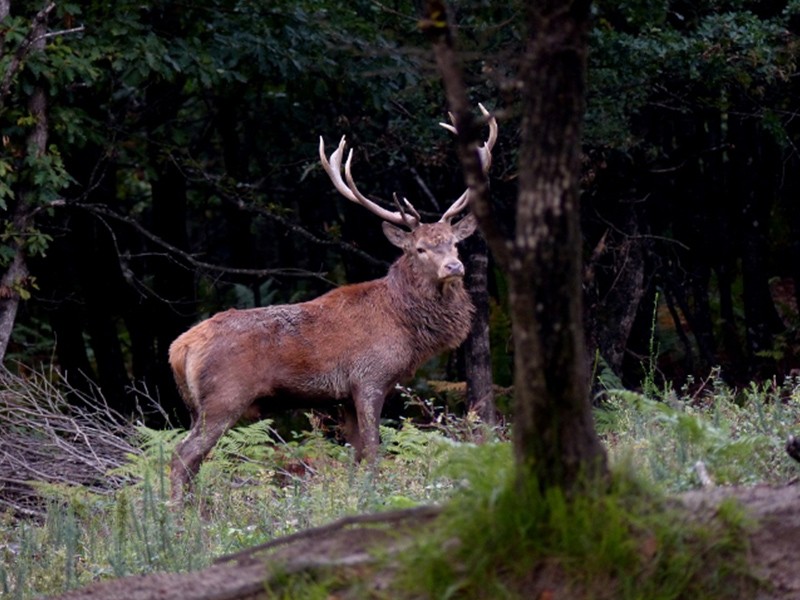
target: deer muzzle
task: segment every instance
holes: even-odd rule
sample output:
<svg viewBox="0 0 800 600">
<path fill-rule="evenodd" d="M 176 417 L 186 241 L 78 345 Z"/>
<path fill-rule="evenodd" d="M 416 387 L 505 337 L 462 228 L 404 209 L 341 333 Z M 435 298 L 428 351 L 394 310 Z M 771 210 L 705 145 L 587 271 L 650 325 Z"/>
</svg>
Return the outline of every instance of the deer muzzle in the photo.
<svg viewBox="0 0 800 600">
<path fill-rule="evenodd" d="M 439 276 L 441 280 L 445 280 L 463 277 L 465 272 L 463 264 L 458 260 L 450 260 L 442 265 L 439 271 Z"/>
</svg>

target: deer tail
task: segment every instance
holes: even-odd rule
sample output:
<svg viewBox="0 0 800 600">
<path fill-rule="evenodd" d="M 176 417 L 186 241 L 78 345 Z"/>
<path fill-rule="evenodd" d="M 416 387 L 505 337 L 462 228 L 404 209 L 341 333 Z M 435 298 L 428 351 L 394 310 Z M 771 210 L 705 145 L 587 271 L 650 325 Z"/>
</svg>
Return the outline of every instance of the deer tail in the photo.
<svg viewBox="0 0 800 600">
<path fill-rule="evenodd" d="M 194 417 L 198 408 L 187 378 L 187 364 L 190 347 L 185 341 L 184 336 L 179 336 L 171 345 L 169 349 L 169 362 L 180 394 L 186 405 Z"/>
</svg>

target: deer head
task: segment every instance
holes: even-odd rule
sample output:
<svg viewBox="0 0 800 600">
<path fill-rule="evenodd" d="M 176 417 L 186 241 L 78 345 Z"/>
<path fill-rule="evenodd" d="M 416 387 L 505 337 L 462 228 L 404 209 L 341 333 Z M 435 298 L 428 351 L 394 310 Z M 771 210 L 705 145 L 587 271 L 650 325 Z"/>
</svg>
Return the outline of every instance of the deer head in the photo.
<svg viewBox="0 0 800 600">
<path fill-rule="evenodd" d="M 387 210 L 360 192 L 355 184 L 351 168 L 353 153 L 351 148 L 344 166 L 344 179 L 342 175 L 342 161 L 347 141 L 343 135 L 336 150 L 327 158 L 325 152 L 324 140 L 320 137 L 319 154 L 322 165 L 338 192 L 346 198 L 364 207 L 384 220 L 383 231 L 389 241 L 403 250 L 405 255 L 413 258 L 417 267 L 434 279 L 443 282 L 464 277 L 464 267 L 457 255 L 456 244 L 473 233 L 477 223 L 471 213 L 453 225 L 451 220 L 468 207 L 470 196 L 469 188 L 447 209 L 437 223 L 422 223 L 419 213 L 407 199 L 393 195 L 397 211 Z M 487 173 L 491 165 L 491 152 L 497 138 L 497 123 L 483 105 L 479 105 L 489 127 L 489 136 L 482 146 L 478 149 L 484 172 Z M 445 128 L 455 133 L 454 118 L 450 115 L 452 125 L 439 123 Z"/>
</svg>

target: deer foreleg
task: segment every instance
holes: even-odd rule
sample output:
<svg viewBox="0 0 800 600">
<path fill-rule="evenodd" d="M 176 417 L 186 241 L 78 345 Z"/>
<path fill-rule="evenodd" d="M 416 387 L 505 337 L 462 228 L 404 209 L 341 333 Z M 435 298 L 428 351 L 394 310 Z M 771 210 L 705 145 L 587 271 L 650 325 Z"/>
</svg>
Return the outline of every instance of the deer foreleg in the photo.
<svg viewBox="0 0 800 600">
<path fill-rule="evenodd" d="M 370 463 L 377 462 L 380 441 L 379 432 L 380 415 L 386 394 L 381 390 L 367 388 L 363 392 L 355 394 L 354 399 L 357 416 L 357 434 L 359 446 L 355 446 L 356 452 L 356 460 L 366 459 Z"/>
</svg>

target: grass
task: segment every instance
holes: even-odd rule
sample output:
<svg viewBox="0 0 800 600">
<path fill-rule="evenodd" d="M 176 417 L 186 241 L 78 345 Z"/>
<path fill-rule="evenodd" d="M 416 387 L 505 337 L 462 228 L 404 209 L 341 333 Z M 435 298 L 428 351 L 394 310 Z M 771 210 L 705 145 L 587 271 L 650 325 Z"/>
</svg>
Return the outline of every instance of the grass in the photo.
<svg viewBox="0 0 800 600">
<path fill-rule="evenodd" d="M 699 525 L 687 522 L 664 500 L 666 494 L 699 487 L 698 462 L 717 484 L 782 483 L 798 475 L 798 467 L 783 452 L 784 439 L 800 425 L 800 382 L 760 385 L 734 392 L 713 376 L 690 389 L 645 394 L 611 390 L 595 417 L 616 472 L 612 494 L 589 495 L 578 502 L 569 502 L 555 491 L 542 494 L 536 486 L 522 490 L 509 484 L 512 465 L 509 445 L 502 441 L 478 445 L 473 442 L 474 422 L 440 414 L 433 430 L 408 422 L 382 431 L 384 459 L 377 474 L 354 464 L 351 451 L 327 439 L 318 427 L 283 441 L 266 421 L 229 432 L 203 467 L 197 484 L 202 503 L 177 512 L 169 506 L 166 464 L 179 434 L 139 428 L 129 442 L 136 451 L 113 473 L 115 481 L 131 481 L 107 495 L 83 486 L 39 485 L 49 503 L 42 519 L 18 520 L 8 513 L 0 516 L 0 593 L 3 598 L 26 599 L 60 592 L 100 579 L 165 570 L 201 569 L 216 557 L 351 514 L 449 501 L 446 519 L 413 552 L 414 582 L 402 581 L 392 598 L 414 589 L 420 597 L 520 598 L 522 589 L 573 582 L 576 596 L 595 585 L 617 598 L 720 598 L 724 581 L 742 583 L 729 572 L 740 573 L 744 521 L 735 506 L 724 506 L 715 522 Z M 314 597 L 326 597 L 324 585 L 310 580 Z"/>
</svg>

